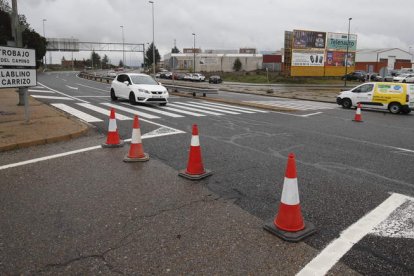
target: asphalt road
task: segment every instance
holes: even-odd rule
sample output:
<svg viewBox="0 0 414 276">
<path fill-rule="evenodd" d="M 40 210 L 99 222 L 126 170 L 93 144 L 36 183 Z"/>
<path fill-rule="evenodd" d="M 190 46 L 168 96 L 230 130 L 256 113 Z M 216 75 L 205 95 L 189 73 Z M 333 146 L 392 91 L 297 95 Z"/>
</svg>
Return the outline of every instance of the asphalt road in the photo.
<svg viewBox="0 0 414 276">
<path fill-rule="evenodd" d="M 363 123 L 352 122 L 355 110 L 345 110 L 334 105 L 322 107 L 315 103 L 315 111 L 311 107 L 293 112 L 260 112 L 244 113 L 232 111 L 239 114 L 222 113 L 218 115 L 201 113 L 206 116 L 197 117 L 171 110 L 169 112 L 183 117 L 173 117 L 146 110 L 160 118 L 142 120 L 141 131 L 147 133 L 157 129 L 160 124 L 170 129 L 183 131 L 188 134 L 166 136 L 162 140 L 153 139 L 146 141 L 145 147 L 155 159 L 176 170 L 182 169 L 186 161 L 192 124 L 198 124 L 205 167 L 214 171 L 214 175 L 202 183 L 211 191 L 224 198 L 233 199 L 235 204 L 264 221 L 275 215 L 281 195 L 287 156 L 292 151 L 296 156 L 301 205 L 305 219 L 315 224 L 319 232 L 305 240 L 307 244 L 321 251 L 346 229 L 378 206 L 394 192 L 414 198 L 414 145 L 414 115 L 393 115 L 387 112 L 363 111 Z M 414 249 L 413 201 L 407 201 L 405 209 L 412 211 L 408 215 L 408 223 L 403 230 L 406 234 L 398 237 L 369 233 L 360 240 L 341 258 L 341 262 L 360 273 L 368 275 L 414 275 Z M 77 78 L 73 73 L 49 73 L 37 77 L 46 92 L 32 92 L 33 95 L 56 96 L 61 98 L 37 98 L 43 102 L 64 104 L 99 118 L 101 122 L 91 122 L 99 133 L 107 133 L 107 115 L 97 113 L 77 103 L 85 103 L 104 108 L 109 107 L 104 103 L 111 103 L 109 96 L 109 85 Z M 177 110 L 181 107 L 207 103 L 192 99 L 173 97 L 169 100 Z M 130 138 L 132 120 L 117 121 L 121 137 Z M 254 96 L 254 100 L 272 101 L 267 97 Z M 117 102 L 116 105 L 131 108 L 127 102 Z M 130 113 L 117 110 L 121 114 L 132 117 Z M 204 105 L 198 105 L 197 109 L 201 110 Z M 237 93 L 231 97 L 238 98 Z"/>
</svg>

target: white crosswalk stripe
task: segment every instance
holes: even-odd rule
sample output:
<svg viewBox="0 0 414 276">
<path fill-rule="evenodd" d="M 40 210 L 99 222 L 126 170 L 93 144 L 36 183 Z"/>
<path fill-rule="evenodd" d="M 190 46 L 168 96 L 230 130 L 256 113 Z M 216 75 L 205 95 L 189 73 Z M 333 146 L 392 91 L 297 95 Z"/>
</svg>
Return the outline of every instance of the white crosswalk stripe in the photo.
<svg viewBox="0 0 414 276">
<path fill-rule="evenodd" d="M 255 113 L 255 112 L 244 110 L 237 109 L 236 107 L 231 107 L 217 106 L 207 103 L 190 102 L 190 103 L 195 104 L 196 104 L 200 105 L 201 109 L 203 107 L 207 107 L 220 108 L 226 110 L 234 111 L 242 113 L 246 113 L 251 114 Z"/>
<path fill-rule="evenodd" d="M 181 102 L 175 102 L 176 104 L 188 106 L 192 107 L 196 107 L 200 109 L 204 109 L 208 110 L 217 111 L 223 113 L 232 114 L 236 115 L 241 113 L 239 113 L 231 111 L 229 111 L 221 109 L 208 107 L 201 107 L 201 106 L 197 104 L 193 104 Z"/>
<path fill-rule="evenodd" d="M 69 106 L 65 104 L 61 104 L 57 103 L 59 104 L 51 104 L 51 105 L 76 117 L 77 117 L 82 120 L 88 122 L 101 122 L 102 120 L 98 118 L 83 112 Z"/>
<path fill-rule="evenodd" d="M 287 108 L 297 110 L 314 110 L 327 109 L 331 109 L 338 108 L 336 104 L 307 101 L 295 100 L 294 101 L 290 100 L 271 100 L 269 101 L 246 101 L 246 102 L 277 107 Z"/>
<path fill-rule="evenodd" d="M 237 107 L 235 106 L 224 104 L 213 102 L 208 102 L 202 101 L 202 103 L 210 103 L 208 104 L 220 107 L 222 106 L 225 107 L 229 107 L 236 108 L 240 110 L 244 110 L 251 111 L 259 113 L 268 113 L 268 111 L 256 109 L 243 107 L 237 106 Z"/>
<path fill-rule="evenodd" d="M 155 107 L 141 106 L 133 106 L 135 110 L 136 109 L 142 109 L 148 111 L 149 111 L 163 115 L 170 117 L 176 118 L 180 118 L 184 117 L 184 116 L 168 112 L 161 110 Z M 130 106 L 132 105 L 122 103 L 123 105 L 127 105 Z"/>
<path fill-rule="evenodd" d="M 109 103 L 100 103 L 103 105 L 115 108 L 117 110 L 121 110 L 132 114 L 137 115 L 144 118 L 151 119 L 159 119 L 160 117 L 143 112 L 139 111 L 135 109 L 133 109 L 127 108 L 122 106 Z"/>
<path fill-rule="evenodd" d="M 199 113 L 188 111 L 183 110 L 175 108 L 163 106 L 164 107 L 160 107 L 160 108 L 176 112 L 189 115 L 197 117 L 202 117 L 206 115 L 204 115 Z"/>
<path fill-rule="evenodd" d="M 77 103 L 77 105 L 81 106 L 99 113 L 109 116 L 110 114 L 110 110 L 108 109 L 106 109 L 86 103 Z M 115 115 L 117 120 L 132 120 L 132 118 L 116 113 Z"/>
<path fill-rule="evenodd" d="M 56 93 L 53 91 L 48 90 L 32 89 L 28 89 L 28 92 L 34 93 L 32 92 L 41 93 Z"/>
<path fill-rule="evenodd" d="M 177 104 L 171 103 L 167 104 L 170 106 L 177 107 L 181 109 L 190 110 L 190 111 L 194 111 L 206 114 L 214 115 L 218 116 L 225 115 L 217 112 L 216 112 L 204 110 L 198 109 L 200 108 L 195 108 L 191 107 L 181 106 Z"/>
<path fill-rule="evenodd" d="M 29 95 L 34 98 L 47 99 L 65 100 L 73 101 L 73 99 L 71 98 L 66 97 L 52 96 L 35 95 L 34 95 Z"/>
</svg>

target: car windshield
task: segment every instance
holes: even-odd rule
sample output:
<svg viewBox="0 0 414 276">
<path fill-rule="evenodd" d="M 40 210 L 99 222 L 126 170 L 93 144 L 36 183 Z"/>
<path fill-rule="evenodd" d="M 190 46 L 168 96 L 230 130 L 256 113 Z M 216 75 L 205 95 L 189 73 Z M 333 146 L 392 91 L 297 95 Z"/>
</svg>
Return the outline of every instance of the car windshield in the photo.
<svg viewBox="0 0 414 276">
<path fill-rule="evenodd" d="M 158 85 L 158 81 L 157 83 L 152 77 L 144 75 L 130 75 L 130 77 L 132 81 L 133 84 L 141 84 L 154 85 Z"/>
</svg>

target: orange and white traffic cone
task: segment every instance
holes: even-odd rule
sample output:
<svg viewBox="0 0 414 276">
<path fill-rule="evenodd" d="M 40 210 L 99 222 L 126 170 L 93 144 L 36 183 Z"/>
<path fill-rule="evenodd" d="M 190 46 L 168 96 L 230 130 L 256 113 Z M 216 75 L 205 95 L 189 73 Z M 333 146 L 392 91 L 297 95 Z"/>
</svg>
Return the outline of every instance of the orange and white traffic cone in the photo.
<svg viewBox="0 0 414 276">
<path fill-rule="evenodd" d="M 353 121 L 358 122 L 364 122 L 362 121 L 361 108 L 361 103 L 358 103 L 354 119 L 353 120 Z"/>
<path fill-rule="evenodd" d="M 139 122 L 138 117 L 139 116 L 135 115 L 133 124 L 132 137 L 129 152 L 124 158 L 123 161 L 126 162 L 139 162 L 148 161 L 150 156 L 146 153 L 144 153 L 141 137 L 140 125 Z"/>
<path fill-rule="evenodd" d="M 212 172 L 204 169 L 201 154 L 201 150 L 198 133 L 198 128 L 196 124 L 194 124 L 192 130 L 192 136 L 189 156 L 187 168 L 183 170 L 179 171 L 179 176 L 181 176 L 191 180 L 198 180 L 210 176 Z"/>
<path fill-rule="evenodd" d="M 297 178 L 295 159 L 295 155 L 290 152 L 288 159 L 284 182 L 281 199 L 278 212 L 274 220 L 264 225 L 264 229 L 276 235 L 284 240 L 289 241 L 296 242 L 316 232 L 316 229 L 313 224 L 304 221 L 302 216 L 299 198 Z"/>
<path fill-rule="evenodd" d="M 111 107 L 109 122 L 107 138 L 106 143 L 102 144 L 102 147 L 107 148 L 121 147 L 124 145 L 124 141 L 120 139 L 117 127 L 115 115 L 115 109 Z"/>
</svg>

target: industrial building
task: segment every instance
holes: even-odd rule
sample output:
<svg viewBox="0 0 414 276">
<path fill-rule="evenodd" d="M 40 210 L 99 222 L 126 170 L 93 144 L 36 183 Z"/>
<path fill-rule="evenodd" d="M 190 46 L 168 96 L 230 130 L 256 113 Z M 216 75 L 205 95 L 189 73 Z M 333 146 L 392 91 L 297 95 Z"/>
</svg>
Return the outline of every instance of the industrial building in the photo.
<svg viewBox="0 0 414 276">
<path fill-rule="evenodd" d="M 385 69 L 385 68 L 389 70 L 405 68 L 412 68 L 412 54 L 406 51 L 396 48 L 385 48 L 381 49 L 361 49 L 356 51 L 356 59 L 355 70 L 363 70 L 367 72 L 380 72 Z"/>
</svg>

